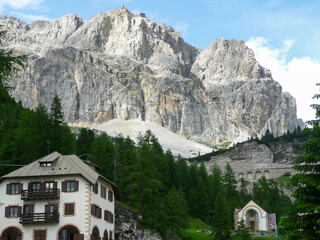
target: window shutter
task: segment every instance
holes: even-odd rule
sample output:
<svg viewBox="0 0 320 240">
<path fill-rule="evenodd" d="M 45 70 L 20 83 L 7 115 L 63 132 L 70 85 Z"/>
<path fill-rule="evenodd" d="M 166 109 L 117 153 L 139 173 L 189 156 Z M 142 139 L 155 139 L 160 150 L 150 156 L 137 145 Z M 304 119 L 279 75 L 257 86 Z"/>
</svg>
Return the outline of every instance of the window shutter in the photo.
<svg viewBox="0 0 320 240">
<path fill-rule="evenodd" d="M 99 218 L 103 217 L 102 216 L 102 210 L 103 209 L 99 208 Z"/>
<path fill-rule="evenodd" d="M 79 181 L 75 181 L 75 191 L 78 191 L 79 187 Z"/>
<path fill-rule="evenodd" d="M 45 182 L 41 182 L 40 185 L 40 189 L 45 189 Z"/>
<path fill-rule="evenodd" d="M 10 213 L 10 207 L 5 207 L 5 217 L 9 217 Z"/>
<path fill-rule="evenodd" d="M 45 205 L 45 213 L 48 214 L 49 212 L 49 205 Z"/>
<path fill-rule="evenodd" d="M 28 185 L 28 190 L 31 191 L 32 191 L 32 182 L 29 182 Z"/>
<path fill-rule="evenodd" d="M 7 194 L 11 194 L 11 184 L 7 184 L 6 192 Z"/>
<path fill-rule="evenodd" d="M 33 213 L 34 213 L 34 205 L 32 204 L 30 204 L 30 212 Z"/>
<path fill-rule="evenodd" d="M 66 182 L 64 180 L 62 183 L 62 192 L 66 192 Z"/>
<path fill-rule="evenodd" d="M 53 188 L 56 189 L 57 189 L 57 182 L 54 182 L 53 184 Z"/>
<path fill-rule="evenodd" d="M 95 216 L 94 215 L 94 206 L 95 205 L 91 204 L 91 215 Z"/>
<path fill-rule="evenodd" d="M 53 207 L 54 212 L 57 213 L 58 213 L 58 204 L 54 204 Z"/>
<path fill-rule="evenodd" d="M 113 223 L 113 214 L 111 212 L 110 217 L 111 223 Z"/>
<path fill-rule="evenodd" d="M 18 208 L 18 217 L 20 217 L 22 211 L 22 207 L 20 205 Z"/>
<path fill-rule="evenodd" d="M 20 183 L 19 188 L 19 192 L 21 195 L 23 188 L 23 183 Z"/>
</svg>

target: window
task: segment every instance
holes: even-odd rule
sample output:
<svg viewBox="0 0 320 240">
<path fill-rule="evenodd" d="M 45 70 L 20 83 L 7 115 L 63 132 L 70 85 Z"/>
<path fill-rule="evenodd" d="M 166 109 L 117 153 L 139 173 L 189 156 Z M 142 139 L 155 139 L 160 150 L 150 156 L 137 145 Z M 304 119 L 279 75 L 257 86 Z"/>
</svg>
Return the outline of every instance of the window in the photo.
<svg viewBox="0 0 320 240">
<path fill-rule="evenodd" d="M 50 162 L 43 162 L 45 163 L 40 163 L 41 168 L 42 167 L 45 167 L 52 166 L 52 163 Z"/>
<path fill-rule="evenodd" d="M 34 230 L 34 240 L 46 240 L 46 230 Z"/>
<path fill-rule="evenodd" d="M 74 215 L 75 204 L 73 203 L 65 203 L 65 215 Z"/>
<path fill-rule="evenodd" d="M 105 199 L 106 199 L 106 187 L 105 187 L 101 185 L 101 197 Z"/>
<path fill-rule="evenodd" d="M 45 182 L 45 188 L 46 192 L 52 192 L 54 188 L 54 182 Z"/>
<path fill-rule="evenodd" d="M 94 204 L 91 204 L 91 214 L 96 217 L 101 218 L 102 213 L 102 209 L 98 206 Z"/>
<path fill-rule="evenodd" d="M 72 181 L 66 181 L 62 182 L 62 192 L 73 192 L 78 191 L 79 186 L 79 182 L 74 180 L 70 180 Z"/>
<path fill-rule="evenodd" d="M 112 191 L 109 190 L 108 193 L 108 200 L 112 202 L 113 200 L 113 195 Z"/>
<path fill-rule="evenodd" d="M 32 214 L 34 211 L 34 205 L 32 204 L 25 204 L 23 207 L 23 213 L 26 214 Z"/>
<path fill-rule="evenodd" d="M 48 215 L 52 215 L 58 213 L 58 204 L 56 203 L 51 203 L 53 204 L 49 204 L 45 205 L 45 213 Z"/>
<path fill-rule="evenodd" d="M 104 231 L 103 240 L 108 240 L 108 231 L 106 230 Z"/>
<path fill-rule="evenodd" d="M 32 188 L 33 192 L 39 192 L 40 190 L 40 182 L 36 182 L 38 183 L 32 183 L 31 187 L 32 185 Z"/>
<path fill-rule="evenodd" d="M 19 217 L 21 212 L 21 207 L 17 206 L 8 206 L 10 207 L 6 207 L 5 210 L 5 217 Z"/>
<path fill-rule="evenodd" d="M 7 188 L 6 193 L 9 194 L 20 194 L 23 188 L 23 184 L 21 183 L 9 183 L 11 184 L 7 184 Z"/>
<path fill-rule="evenodd" d="M 110 223 L 113 223 L 113 214 L 110 212 L 106 210 L 104 212 L 104 220 Z"/>
<path fill-rule="evenodd" d="M 97 194 L 98 194 L 98 187 L 99 187 L 98 183 L 95 183 L 94 187 L 93 185 L 93 192 Z"/>
</svg>

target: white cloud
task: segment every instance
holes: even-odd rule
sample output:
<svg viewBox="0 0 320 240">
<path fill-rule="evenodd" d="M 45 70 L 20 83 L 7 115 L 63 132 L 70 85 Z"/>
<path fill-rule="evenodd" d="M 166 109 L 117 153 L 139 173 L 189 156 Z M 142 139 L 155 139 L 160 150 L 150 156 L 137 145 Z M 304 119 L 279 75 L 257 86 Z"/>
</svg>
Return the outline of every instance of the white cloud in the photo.
<svg viewBox="0 0 320 240">
<path fill-rule="evenodd" d="M 18 16 L 24 20 L 28 22 L 30 22 L 40 20 L 50 20 L 47 16 L 43 15 L 35 15 L 25 14 L 18 12 L 11 12 L 14 14 Z"/>
<path fill-rule="evenodd" d="M 187 36 L 189 25 L 189 24 L 185 22 L 178 22 L 176 23 L 174 28 L 176 32 L 181 32 L 181 34 L 185 36 L 186 34 Z"/>
<path fill-rule="evenodd" d="M 38 9 L 43 1 L 44 0 L 1 0 L 0 5 L 0 15 L 4 9 L 5 8 L 7 7 L 15 9 Z"/>
<path fill-rule="evenodd" d="M 268 42 L 268 40 L 261 37 L 255 37 L 246 42 L 247 46 L 253 49 L 257 60 L 258 60 L 261 65 L 271 70 L 273 78 L 280 83 L 283 88 L 283 91 L 288 92 L 297 99 L 297 115 L 305 121 L 314 119 L 315 115 L 315 111 L 309 106 L 314 103 L 319 103 L 319 101 L 312 99 L 313 95 L 319 92 L 319 87 L 316 86 L 316 83 L 320 82 L 320 62 L 315 61 L 308 57 L 294 58 L 290 60 L 287 60 L 286 55 L 293 45 L 295 41 L 291 40 L 284 40 L 282 48 L 273 48 Z"/>
</svg>

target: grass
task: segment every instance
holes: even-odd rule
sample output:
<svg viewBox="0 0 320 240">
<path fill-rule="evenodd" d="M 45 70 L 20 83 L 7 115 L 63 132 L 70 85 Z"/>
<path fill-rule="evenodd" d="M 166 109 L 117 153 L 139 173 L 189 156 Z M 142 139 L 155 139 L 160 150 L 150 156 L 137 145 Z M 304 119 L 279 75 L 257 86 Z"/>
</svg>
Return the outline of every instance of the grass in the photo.
<svg viewBox="0 0 320 240">
<path fill-rule="evenodd" d="M 212 238 L 212 236 L 210 234 L 202 232 L 197 232 L 193 230 L 186 230 L 182 231 L 178 232 L 180 233 L 176 233 L 182 238 L 180 239 L 189 240 L 211 240 Z"/>
</svg>

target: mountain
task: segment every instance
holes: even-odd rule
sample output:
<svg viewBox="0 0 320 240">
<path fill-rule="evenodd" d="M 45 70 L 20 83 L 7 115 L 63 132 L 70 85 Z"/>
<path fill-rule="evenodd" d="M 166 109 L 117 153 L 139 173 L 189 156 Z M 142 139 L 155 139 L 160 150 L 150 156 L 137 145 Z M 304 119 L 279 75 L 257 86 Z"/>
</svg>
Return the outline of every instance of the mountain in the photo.
<svg viewBox="0 0 320 240">
<path fill-rule="evenodd" d="M 103 12 L 84 21 L 74 13 L 52 21 L 37 21 L 27 24 L 15 18 L 2 16 L 0 22 L 8 32 L 2 46 L 14 49 L 20 53 L 28 54 L 29 58 L 26 70 L 13 77 L 11 95 L 26 107 L 35 108 L 42 102 L 48 109 L 55 94 L 61 98 L 65 119 L 70 125 L 95 127 L 112 119 L 127 120 L 137 120 L 157 124 L 177 134 L 196 141 L 206 141 L 215 143 L 244 141 L 252 136 L 261 136 L 268 129 L 276 136 L 304 125 L 302 120 L 296 118 L 296 101 L 290 94 L 282 92 L 280 84 L 273 80 L 270 71 L 259 65 L 255 58 L 252 50 L 247 47 L 243 41 L 220 38 L 212 42 L 207 49 L 200 50 L 185 42 L 179 33 L 169 26 L 154 23 L 142 14 L 132 14 L 126 8 L 122 7 L 109 12 Z"/>
</svg>

